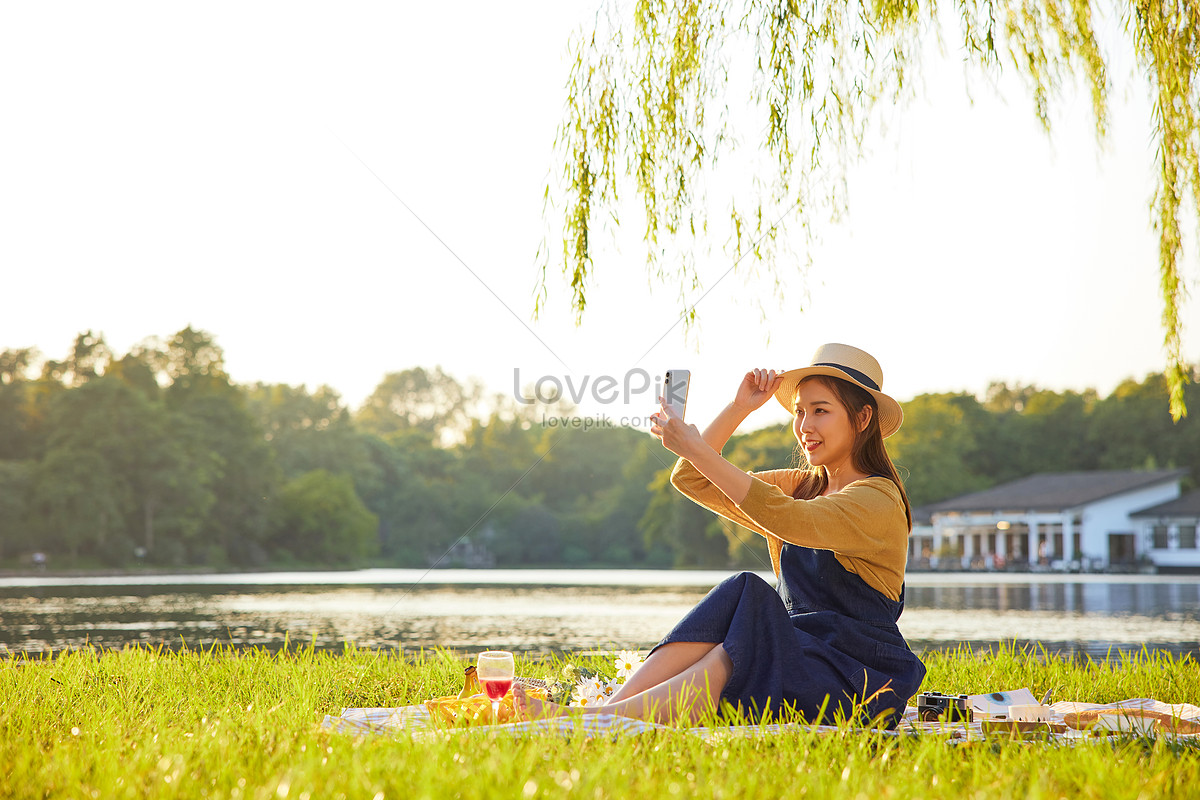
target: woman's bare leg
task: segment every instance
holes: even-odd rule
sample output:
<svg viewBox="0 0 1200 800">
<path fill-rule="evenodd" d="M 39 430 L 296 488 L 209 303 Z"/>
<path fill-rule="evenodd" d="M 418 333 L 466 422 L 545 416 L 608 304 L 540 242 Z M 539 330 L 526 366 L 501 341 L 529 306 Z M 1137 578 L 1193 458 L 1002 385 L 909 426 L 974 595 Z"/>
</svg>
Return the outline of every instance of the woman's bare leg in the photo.
<svg viewBox="0 0 1200 800">
<path fill-rule="evenodd" d="M 696 723 L 705 713 L 716 709 L 721 695 L 732 674 L 734 664 L 721 645 L 715 645 L 694 665 L 666 681 L 629 698 L 597 707 L 596 711 L 616 714 L 666 724 L 679 721 Z"/>
<path fill-rule="evenodd" d="M 698 642 L 672 642 L 657 648 L 614 694 L 605 701 L 605 705 L 610 705 L 638 694 L 666 681 L 692 667 L 718 645 L 714 643 Z"/>
<path fill-rule="evenodd" d="M 514 685 L 515 705 L 522 718 L 540 718 L 575 713 L 611 713 L 665 724 L 677 721 L 696 722 L 706 712 L 716 708 L 721 694 L 732 674 L 733 664 L 721 645 L 715 645 L 697 662 L 682 672 L 634 696 L 602 706 L 574 709 L 529 697 L 519 684 Z"/>
</svg>

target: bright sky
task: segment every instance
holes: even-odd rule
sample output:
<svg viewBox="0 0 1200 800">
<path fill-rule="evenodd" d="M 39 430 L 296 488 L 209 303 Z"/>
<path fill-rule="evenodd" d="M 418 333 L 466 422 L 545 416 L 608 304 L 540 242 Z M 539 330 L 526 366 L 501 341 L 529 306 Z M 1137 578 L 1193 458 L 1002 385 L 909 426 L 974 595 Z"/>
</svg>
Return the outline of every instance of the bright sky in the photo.
<svg viewBox="0 0 1200 800">
<path fill-rule="evenodd" d="M 846 341 L 872 351 L 884 365 L 885 389 L 902 400 L 926 391 L 983 391 L 992 379 L 1109 392 L 1121 379 L 1163 369 L 1155 234 L 1149 225 L 1155 154 L 1143 84 L 1128 67 L 1116 72 L 1111 136 L 1102 150 L 1094 139 L 1085 94 L 1066 104 L 1048 141 L 1016 83 L 1003 101 L 976 79 L 971 106 L 954 51 L 927 72 L 929 90 L 907 107 L 885 115 L 889 130 L 871 139 L 872 156 L 852 175 L 850 217 L 823 229 L 813 268 L 777 302 L 766 284 L 733 273 L 719 242 L 701 258 L 700 327 L 685 341 L 674 286 L 651 291 L 638 247 L 603 246 L 584 324 L 575 328 L 562 282 L 554 283 L 549 315 L 530 322 L 551 143 L 563 109 L 568 34 L 588 22 L 598 0 L 550 0 L 524 3 L 207 3 L 5 4 L 0 12 L 0 262 L 3 266 L 0 348 L 32 346 L 61 359 L 80 330 L 99 330 L 119 353 L 149 335 L 166 336 L 189 324 L 215 333 L 234 380 L 332 386 L 356 406 L 390 370 L 439 365 L 459 379 L 478 378 L 496 393 L 549 376 L 562 383 L 684 367 L 694 372 L 688 421 L 703 422 L 731 397 L 743 371 L 754 366 L 800 367 L 822 341 Z M 582 411 L 616 418 L 654 410 L 648 391 L 626 406 L 583 401 Z M 1192 238 L 1186 269 L 1195 296 L 1198 259 Z M 1185 358 L 1200 362 L 1200 342 L 1186 330 Z M 782 409 L 761 412 L 760 425 L 785 418 Z"/>
</svg>

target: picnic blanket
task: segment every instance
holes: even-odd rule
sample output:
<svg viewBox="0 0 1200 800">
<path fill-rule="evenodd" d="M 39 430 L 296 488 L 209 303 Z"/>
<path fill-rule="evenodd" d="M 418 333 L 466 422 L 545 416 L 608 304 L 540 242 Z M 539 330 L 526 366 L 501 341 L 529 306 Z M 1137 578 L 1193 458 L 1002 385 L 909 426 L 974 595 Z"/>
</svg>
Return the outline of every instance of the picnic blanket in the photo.
<svg viewBox="0 0 1200 800">
<path fill-rule="evenodd" d="M 553 735 L 618 736 L 638 735 L 654 731 L 674 730 L 704 739 L 727 737 L 771 737 L 804 731 L 832 734 L 844 729 L 829 725 L 811 725 L 799 722 L 758 725 L 677 728 L 615 715 L 601 713 L 460 728 L 448 728 L 436 726 L 424 704 L 394 708 L 346 708 L 340 716 L 325 715 L 323 727 L 332 731 L 360 735 L 410 733 L 416 736 L 439 735 L 445 733 L 478 735 L 492 733 L 522 737 Z M 1089 710 L 1120 709 L 1149 711 L 1200 724 L 1200 707 L 1188 704 L 1168 704 L 1149 698 L 1133 698 L 1110 704 L 1059 702 L 1051 705 L 1051 724 L 1042 729 L 1019 734 L 1024 738 L 1065 742 L 1105 740 L 1094 731 L 1077 730 L 1064 725 L 1067 715 Z M 895 731 L 872 731 L 887 736 L 934 734 L 944 735 L 954 741 L 978 741 L 994 736 L 1018 735 L 1010 732 L 997 732 L 984 718 L 969 722 L 928 722 L 920 720 L 915 707 L 909 707 Z M 1104 735 L 1158 736 L 1183 741 L 1200 739 L 1200 734 L 1174 733 L 1156 730 L 1150 725 L 1137 725 L 1138 719 L 1117 714 L 1115 718 L 1122 723 L 1103 730 Z"/>
<path fill-rule="evenodd" d="M 676 730 L 705 738 L 717 736 L 770 736 L 792 731 L 815 729 L 830 732 L 840 730 L 834 726 L 816 726 L 794 723 L 762 725 L 678 728 L 616 715 L 599 713 L 574 715 L 494 725 L 479 725 L 459 728 L 436 726 L 424 705 L 393 708 L 346 708 L 340 716 L 325 715 L 323 727 L 339 732 L 355 734 L 394 734 L 405 730 L 417 735 L 504 733 L 518 738 L 549 735 L 583 735 L 587 737 L 637 735 L 653 731 Z M 885 735 L 900 735 L 895 731 L 880 731 Z"/>
</svg>

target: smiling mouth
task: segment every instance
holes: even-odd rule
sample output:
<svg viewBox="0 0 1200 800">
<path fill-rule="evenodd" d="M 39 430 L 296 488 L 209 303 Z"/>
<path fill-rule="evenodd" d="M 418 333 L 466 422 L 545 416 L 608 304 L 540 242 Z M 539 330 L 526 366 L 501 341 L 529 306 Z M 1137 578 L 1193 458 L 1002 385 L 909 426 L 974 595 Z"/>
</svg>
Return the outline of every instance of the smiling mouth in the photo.
<svg viewBox="0 0 1200 800">
<path fill-rule="evenodd" d="M 804 442 L 804 449 L 809 452 L 811 452 L 817 448 L 822 443 L 818 441 L 816 442 Z"/>
</svg>

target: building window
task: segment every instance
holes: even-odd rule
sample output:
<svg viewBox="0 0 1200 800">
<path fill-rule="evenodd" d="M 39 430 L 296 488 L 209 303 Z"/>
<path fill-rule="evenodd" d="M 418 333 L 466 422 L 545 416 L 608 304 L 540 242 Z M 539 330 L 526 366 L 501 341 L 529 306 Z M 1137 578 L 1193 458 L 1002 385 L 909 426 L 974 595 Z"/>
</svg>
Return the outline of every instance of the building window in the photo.
<svg viewBox="0 0 1200 800">
<path fill-rule="evenodd" d="M 1180 525 L 1178 529 L 1179 541 L 1179 548 L 1196 549 L 1197 545 L 1196 541 L 1197 525 Z"/>
<path fill-rule="evenodd" d="M 1168 549 L 1168 526 L 1164 525 L 1155 525 L 1152 529 L 1152 547 L 1155 549 Z"/>
</svg>

